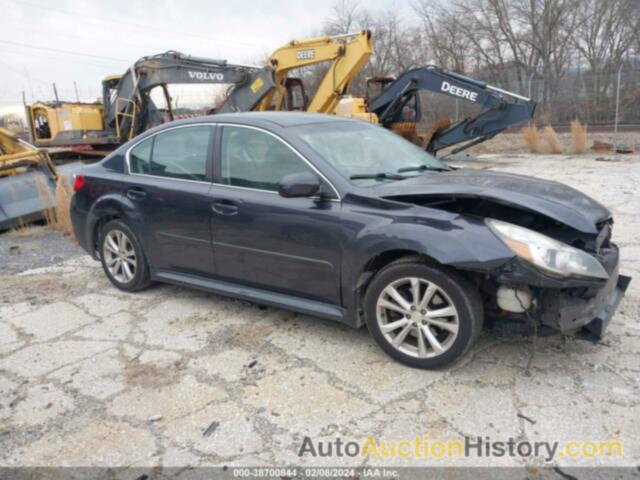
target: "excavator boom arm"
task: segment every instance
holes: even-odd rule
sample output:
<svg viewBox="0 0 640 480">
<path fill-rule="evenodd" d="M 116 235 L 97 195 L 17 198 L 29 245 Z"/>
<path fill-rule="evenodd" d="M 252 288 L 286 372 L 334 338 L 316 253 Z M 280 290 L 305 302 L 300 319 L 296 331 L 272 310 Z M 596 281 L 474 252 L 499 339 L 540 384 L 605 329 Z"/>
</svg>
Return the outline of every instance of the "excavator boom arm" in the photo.
<svg viewBox="0 0 640 480">
<path fill-rule="evenodd" d="M 377 115 L 381 124 L 390 127 L 393 123 L 405 121 L 404 108 L 412 99 L 416 101 L 417 111 L 412 121 L 420 122 L 420 112 L 418 92 L 424 90 L 443 94 L 461 100 L 481 105 L 487 109 L 476 117 L 464 119 L 434 133 L 425 148 L 434 153 L 441 149 L 464 142 L 470 142 L 455 151 L 459 151 L 493 137 L 510 126 L 530 120 L 533 116 L 535 109 L 535 103 L 529 99 L 497 88 L 477 80 L 432 66 L 428 66 L 407 71 L 390 84 L 383 92 L 369 103 L 369 111 Z"/>
</svg>

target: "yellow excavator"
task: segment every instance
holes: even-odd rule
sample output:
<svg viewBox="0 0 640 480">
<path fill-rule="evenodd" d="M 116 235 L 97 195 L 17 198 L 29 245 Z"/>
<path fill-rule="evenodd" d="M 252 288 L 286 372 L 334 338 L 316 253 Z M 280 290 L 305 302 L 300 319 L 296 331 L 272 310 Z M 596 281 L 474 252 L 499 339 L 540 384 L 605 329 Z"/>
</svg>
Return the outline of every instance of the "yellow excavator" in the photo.
<svg viewBox="0 0 640 480">
<path fill-rule="evenodd" d="M 55 168 L 47 153 L 20 139 L 12 132 L 0 127 L 0 177 L 15 175 L 20 169 L 33 167 L 46 169 L 55 179 L 56 175 Z"/>
<path fill-rule="evenodd" d="M 234 85 L 221 111 L 251 110 L 274 85 L 270 77 L 270 72 L 258 67 L 230 64 L 223 60 L 195 57 L 170 50 L 165 53 L 141 58 L 122 75 L 109 76 L 102 83 L 102 103 L 42 102 L 25 106 L 32 140 L 37 147 L 68 147 L 80 151 L 95 147 L 109 150 L 129 140 L 140 133 L 163 122 L 174 120 L 176 115 L 168 89 L 169 85 L 197 84 L 202 85 Z M 152 96 L 152 91 L 160 88 L 166 107 L 157 107 Z"/>
<path fill-rule="evenodd" d="M 58 173 L 47 152 L 39 149 L 18 138 L 13 132 L 0 128 L 0 180 L 2 181 L 0 189 L 0 231 L 40 218 L 44 209 L 53 207 L 52 196 L 47 191 L 54 192 Z"/>
<path fill-rule="evenodd" d="M 368 29 L 359 32 L 333 36 L 324 36 L 302 40 L 294 40 L 275 50 L 267 62 L 267 67 L 273 70 L 276 88 L 270 91 L 254 110 L 300 110 L 315 113 L 334 114 L 341 98 L 347 93 L 352 81 L 369 59 L 373 52 L 372 34 Z M 288 76 L 294 70 L 330 61 L 326 72 L 312 98 L 309 102 L 301 78 Z M 363 103 L 364 99 L 357 99 Z"/>
</svg>

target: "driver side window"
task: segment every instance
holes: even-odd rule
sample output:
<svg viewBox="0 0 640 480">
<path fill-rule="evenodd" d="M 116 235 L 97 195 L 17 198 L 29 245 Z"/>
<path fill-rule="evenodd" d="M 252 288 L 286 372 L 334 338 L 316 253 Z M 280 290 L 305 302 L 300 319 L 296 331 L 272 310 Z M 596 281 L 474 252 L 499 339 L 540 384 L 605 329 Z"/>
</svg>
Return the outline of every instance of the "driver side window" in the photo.
<svg viewBox="0 0 640 480">
<path fill-rule="evenodd" d="M 317 174 L 304 160 L 282 141 L 275 137 L 259 130 L 240 127 L 224 126 L 222 134 L 222 149 L 221 154 L 222 184 L 273 191 L 277 191 L 281 179 L 290 174 L 307 172 Z"/>
<path fill-rule="evenodd" d="M 131 150 L 129 157 L 131 172 L 178 179 L 204 181 L 206 180 L 206 168 L 212 129 L 208 126 L 195 126 L 174 129 L 158 134 L 153 137 L 142 142 Z"/>
</svg>

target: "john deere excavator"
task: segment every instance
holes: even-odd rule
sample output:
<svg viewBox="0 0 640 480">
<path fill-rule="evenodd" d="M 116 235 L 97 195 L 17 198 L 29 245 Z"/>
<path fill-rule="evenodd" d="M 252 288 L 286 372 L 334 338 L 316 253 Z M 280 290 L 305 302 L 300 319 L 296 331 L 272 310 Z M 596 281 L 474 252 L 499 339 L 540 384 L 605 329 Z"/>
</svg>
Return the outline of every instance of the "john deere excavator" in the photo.
<svg viewBox="0 0 640 480">
<path fill-rule="evenodd" d="M 353 98 L 342 98 L 336 110 L 336 114 L 376 122 L 414 142 L 435 155 L 440 150 L 463 143 L 450 152 L 454 154 L 491 138 L 509 127 L 531 120 L 534 114 L 536 104 L 530 99 L 492 86 L 472 78 L 433 66 L 427 66 L 406 71 L 396 79 L 386 77 L 370 79 L 367 86 L 369 90 L 377 87 L 382 93 L 364 102 L 355 103 Z M 418 126 L 423 118 L 423 108 L 420 98 L 420 93 L 426 91 L 445 95 L 455 99 L 479 105 L 484 110 L 476 116 L 453 122 L 449 118 L 438 119 L 431 130 L 421 135 L 418 131 Z"/>
<path fill-rule="evenodd" d="M 175 118 L 168 86 L 174 84 L 229 84 L 234 86 L 220 111 L 251 111 L 275 86 L 271 72 L 262 68 L 230 64 L 225 61 L 195 57 L 172 51 L 166 53 L 141 58 L 123 74 L 107 77 L 103 82 L 103 95 L 102 104 L 62 102 L 38 103 L 26 107 L 31 136 L 35 145 L 39 147 L 100 145 L 107 149 L 125 142 L 148 128 Z M 151 98 L 151 91 L 157 87 L 162 88 L 168 109 L 160 110 Z"/>
<path fill-rule="evenodd" d="M 333 36 L 324 36 L 302 40 L 294 40 L 275 50 L 268 60 L 266 68 L 272 71 L 276 85 L 253 110 L 299 110 L 308 112 L 333 114 L 342 96 L 346 94 L 352 81 L 369 59 L 373 52 L 372 34 L 368 29 L 359 32 Z M 307 98 L 303 82 L 299 77 L 290 77 L 296 69 L 329 62 L 328 68 L 311 99 Z"/>
<path fill-rule="evenodd" d="M 273 52 L 266 65 L 273 70 L 276 85 L 253 110 L 298 110 L 357 118 L 382 125 L 421 146 L 431 153 L 463 143 L 450 153 L 455 153 L 487 140 L 511 126 L 531 120 L 535 110 L 535 102 L 514 93 L 497 88 L 478 80 L 433 66 L 427 66 L 406 71 L 397 78 L 385 77 L 369 79 L 367 83 L 367 96 L 363 98 L 346 95 L 351 83 L 373 53 L 372 32 L 364 30 L 357 33 L 321 37 L 298 41 L 294 40 Z M 418 132 L 423 116 L 420 92 L 435 92 L 485 108 L 479 115 L 453 122 L 447 118 L 438 119 L 430 131 Z M 301 78 L 289 76 L 295 69 L 325 62 L 331 62 L 312 99 L 308 101 Z M 381 93 L 374 95 L 369 93 L 375 88 Z"/>
</svg>

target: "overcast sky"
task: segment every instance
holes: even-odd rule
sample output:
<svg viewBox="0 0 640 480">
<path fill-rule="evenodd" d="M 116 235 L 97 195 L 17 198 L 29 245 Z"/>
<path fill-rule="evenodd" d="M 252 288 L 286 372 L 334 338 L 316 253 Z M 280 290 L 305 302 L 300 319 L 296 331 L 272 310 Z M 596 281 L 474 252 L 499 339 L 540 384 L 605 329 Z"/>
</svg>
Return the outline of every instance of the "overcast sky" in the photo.
<svg viewBox="0 0 640 480">
<path fill-rule="evenodd" d="M 108 74 L 121 73 L 139 57 L 171 50 L 212 58 L 225 58 L 233 63 L 255 63 L 279 46 L 294 38 L 303 38 L 320 30 L 323 20 L 329 15 L 335 0 L 121 0 L 99 1 L 75 0 L 0 0 L 0 10 L 3 18 L 0 38 L 0 104 L 21 101 L 22 90 L 26 91 L 27 101 L 52 99 L 51 83 L 56 82 L 61 99 L 75 100 L 73 81 L 77 82 L 81 100 L 95 99 L 100 93 L 100 81 Z M 406 4 L 406 0 L 379 0 L 361 3 L 369 8 Z"/>
</svg>

